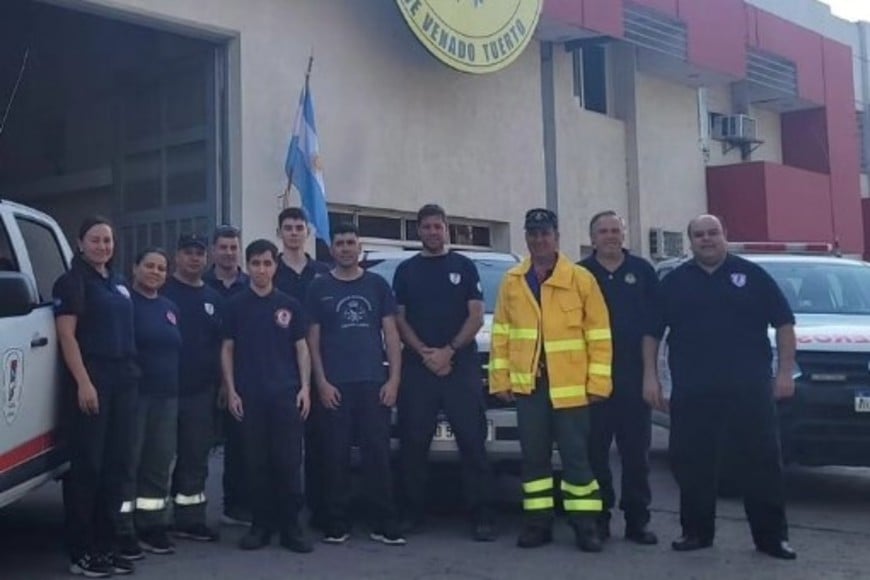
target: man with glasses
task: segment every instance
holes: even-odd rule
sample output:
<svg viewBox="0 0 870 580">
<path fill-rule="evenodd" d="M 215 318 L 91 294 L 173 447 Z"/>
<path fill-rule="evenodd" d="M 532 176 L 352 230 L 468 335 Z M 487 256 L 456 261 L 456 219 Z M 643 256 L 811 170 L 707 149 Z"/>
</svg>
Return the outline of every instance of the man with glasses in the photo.
<svg viewBox="0 0 870 580">
<path fill-rule="evenodd" d="M 222 522 L 229 525 L 248 525 L 251 521 L 250 500 L 245 474 L 245 460 L 241 432 L 238 424 L 227 410 L 223 411 L 224 448 L 224 471 L 223 475 L 224 507 Z M 220 293 L 224 300 L 248 288 L 250 278 L 242 270 L 239 264 L 240 250 L 240 229 L 231 225 L 221 225 L 216 228 L 212 238 L 212 266 L 203 277 L 205 282 Z M 225 396 L 221 395 L 222 403 Z"/>
</svg>

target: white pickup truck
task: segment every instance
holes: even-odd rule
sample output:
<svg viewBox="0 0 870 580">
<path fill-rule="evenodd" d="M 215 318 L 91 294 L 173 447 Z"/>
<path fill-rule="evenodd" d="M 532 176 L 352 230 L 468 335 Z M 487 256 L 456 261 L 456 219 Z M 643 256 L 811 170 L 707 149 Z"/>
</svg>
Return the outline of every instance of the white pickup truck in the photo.
<svg viewBox="0 0 870 580">
<path fill-rule="evenodd" d="M 59 347 L 55 332 L 51 292 L 54 282 L 68 267 L 71 257 L 71 250 L 58 224 L 47 215 L 22 205 L 0 200 L 0 507 L 7 505 L 41 484 L 61 475 L 68 465 L 60 425 L 62 392 Z"/>
</svg>

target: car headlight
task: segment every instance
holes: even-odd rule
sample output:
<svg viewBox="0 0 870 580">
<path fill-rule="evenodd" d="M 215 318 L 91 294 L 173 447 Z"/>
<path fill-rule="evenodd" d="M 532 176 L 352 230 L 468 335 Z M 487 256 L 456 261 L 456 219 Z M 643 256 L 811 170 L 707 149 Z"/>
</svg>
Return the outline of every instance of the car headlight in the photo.
<svg viewBox="0 0 870 580">
<path fill-rule="evenodd" d="M 772 355 L 771 376 L 774 377 L 776 376 L 778 369 L 778 351 L 776 348 L 772 348 Z M 796 361 L 794 364 L 792 375 L 793 379 L 797 379 L 803 374 Z"/>
</svg>

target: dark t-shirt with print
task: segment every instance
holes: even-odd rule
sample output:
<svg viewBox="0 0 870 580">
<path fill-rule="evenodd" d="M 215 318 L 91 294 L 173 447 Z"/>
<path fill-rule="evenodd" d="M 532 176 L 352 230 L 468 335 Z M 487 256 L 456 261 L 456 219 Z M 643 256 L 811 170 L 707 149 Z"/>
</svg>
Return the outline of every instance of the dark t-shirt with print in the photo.
<svg viewBox="0 0 870 580">
<path fill-rule="evenodd" d="M 348 281 L 340 280 L 328 273 L 313 280 L 309 289 L 306 310 L 311 323 L 320 325 L 320 351 L 327 380 L 333 384 L 356 382 L 380 382 L 386 379 L 387 371 L 384 365 L 384 353 L 382 333 L 382 318 L 396 314 L 396 306 L 392 291 L 387 283 L 381 276 L 365 271 L 360 278 Z"/>
<path fill-rule="evenodd" d="M 454 252 L 438 256 L 425 256 L 419 254 L 401 263 L 396 270 L 393 283 L 397 304 L 405 308 L 405 319 L 423 343 L 430 347 L 443 348 L 458 334 L 469 315 L 468 302 L 472 300 L 484 300 L 478 272 L 473 260 Z M 477 342 L 473 341 L 455 353 L 455 359 L 475 355 Z M 409 362 L 418 363 L 422 360 L 413 349 L 406 348 L 403 352 Z"/>
<path fill-rule="evenodd" d="M 306 324 L 303 318 L 301 305 L 293 298 L 277 290 L 265 296 L 258 296 L 250 287 L 227 299 L 224 312 L 223 337 L 234 341 L 234 354 L 233 358 L 235 386 L 240 396 L 268 397 L 288 392 L 296 392 L 300 386 L 299 370 L 296 352 L 296 342 L 305 337 Z"/>
</svg>

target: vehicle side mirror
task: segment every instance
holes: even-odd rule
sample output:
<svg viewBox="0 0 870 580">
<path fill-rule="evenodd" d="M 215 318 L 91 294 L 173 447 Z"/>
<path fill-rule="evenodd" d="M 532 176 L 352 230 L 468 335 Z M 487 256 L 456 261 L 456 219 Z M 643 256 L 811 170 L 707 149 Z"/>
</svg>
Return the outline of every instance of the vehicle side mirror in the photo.
<svg viewBox="0 0 870 580">
<path fill-rule="evenodd" d="M 23 316 L 29 314 L 39 303 L 38 293 L 30 277 L 18 272 L 0 272 L 0 309 L 0 318 Z"/>
</svg>

